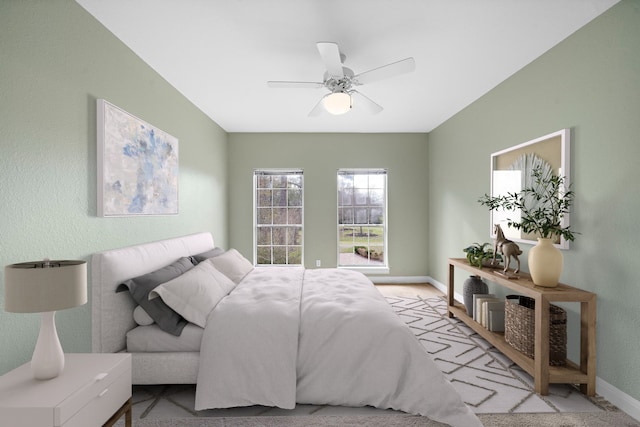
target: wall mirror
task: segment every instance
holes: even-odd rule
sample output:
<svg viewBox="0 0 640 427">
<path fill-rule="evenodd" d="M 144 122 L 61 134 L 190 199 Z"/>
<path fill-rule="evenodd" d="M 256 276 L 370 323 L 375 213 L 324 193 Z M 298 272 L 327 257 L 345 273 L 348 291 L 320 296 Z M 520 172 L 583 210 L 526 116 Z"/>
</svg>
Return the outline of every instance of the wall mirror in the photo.
<svg viewBox="0 0 640 427">
<path fill-rule="evenodd" d="M 495 153 L 491 154 L 491 196 L 497 196 L 509 193 L 516 193 L 531 185 L 532 173 L 534 168 L 541 167 L 545 172 L 551 170 L 555 175 L 565 177 L 565 185 L 569 185 L 570 179 L 569 155 L 570 145 L 570 129 L 563 129 L 558 131 Z M 536 245 L 538 236 L 531 234 L 526 234 L 519 230 L 507 225 L 508 218 L 518 222 L 520 215 L 519 211 L 506 211 L 499 209 L 490 211 L 490 236 L 495 239 L 494 225 L 499 223 L 506 237 L 512 241 Z M 569 249 L 569 242 L 562 238 L 556 237 L 554 243 L 559 249 Z M 563 216 L 562 223 L 563 227 L 569 226 L 569 214 Z"/>
</svg>

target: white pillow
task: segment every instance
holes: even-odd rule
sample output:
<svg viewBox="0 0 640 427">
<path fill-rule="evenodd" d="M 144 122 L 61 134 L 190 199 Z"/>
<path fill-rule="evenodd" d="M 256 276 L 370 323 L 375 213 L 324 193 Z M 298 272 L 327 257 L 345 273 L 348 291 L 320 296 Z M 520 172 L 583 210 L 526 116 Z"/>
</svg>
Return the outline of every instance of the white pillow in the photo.
<svg viewBox="0 0 640 427">
<path fill-rule="evenodd" d="M 146 326 L 151 325 L 154 323 L 154 319 L 150 317 L 150 315 L 146 312 L 142 306 L 138 305 L 134 310 L 133 315 L 134 321 L 140 326 Z"/>
<path fill-rule="evenodd" d="M 235 249 L 229 249 L 228 251 L 214 258 L 209 259 L 217 269 L 237 284 L 254 268 L 251 262 L 244 257 Z"/>
<path fill-rule="evenodd" d="M 150 292 L 149 299 L 161 297 L 164 303 L 190 322 L 204 328 L 206 323 L 207 316 L 220 300 L 226 296 L 236 285 L 233 281 L 217 270 L 209 259 L 202 262 L 192 269 L 172 280 L 158 286 Z"/>
</svg>

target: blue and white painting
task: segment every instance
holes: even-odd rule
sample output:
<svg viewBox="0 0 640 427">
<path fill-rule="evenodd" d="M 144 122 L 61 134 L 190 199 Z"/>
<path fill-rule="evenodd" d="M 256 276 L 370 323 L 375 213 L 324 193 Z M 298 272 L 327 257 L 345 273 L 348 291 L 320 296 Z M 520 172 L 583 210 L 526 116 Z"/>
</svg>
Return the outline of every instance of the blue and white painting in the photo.
<svg viewBox="0 0 640 427">
<path fill-rule="evenodd" d="M 104 100 L 98 100 L 98 216 L 156 215 L 172 215 L 178 213 L 178 139 L 111 104 Z"/>
</svg>

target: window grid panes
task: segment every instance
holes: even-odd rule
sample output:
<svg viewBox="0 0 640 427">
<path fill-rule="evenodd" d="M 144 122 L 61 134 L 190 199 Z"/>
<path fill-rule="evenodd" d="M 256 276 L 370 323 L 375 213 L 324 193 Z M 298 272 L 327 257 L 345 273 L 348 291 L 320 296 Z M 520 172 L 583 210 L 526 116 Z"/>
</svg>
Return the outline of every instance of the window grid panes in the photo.
<svg viewBox="0 0 640 427">
<path fill-rule="evenodd" d="M 303 175 L 301 170 L 254 170 L 255 229 L 254 262 L 257 265 L 303 265 Z"/>
<path fill-rule="evenodd" d="M 386 223 L 387 177 L 387 171 L 382 169 L 369 169 L 365 170 L 338 170 L 338 267 L 387 267 L 386 245 L 387 235 Z"/>
</svg>

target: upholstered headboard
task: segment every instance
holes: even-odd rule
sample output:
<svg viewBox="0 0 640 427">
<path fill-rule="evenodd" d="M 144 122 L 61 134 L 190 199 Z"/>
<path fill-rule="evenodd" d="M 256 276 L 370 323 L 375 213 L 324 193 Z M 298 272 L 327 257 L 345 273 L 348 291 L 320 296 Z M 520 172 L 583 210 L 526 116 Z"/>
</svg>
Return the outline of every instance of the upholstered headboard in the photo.
<svg viewBox="0 0 640 427">
<path fill-rule="evenodd" d="M 135 304 L 128 292 L 122 292 L 116 293 L 116 287 L 125 280 L 151 272 L 169 264 L 177 260 L 181 257 L 198 254 L 214 248 L 213 236 L 207 232 L 203 232 L 190 235 L 154 242 L 105 251 L 93 254 L 91 262 L 92 304 L 92 351 L 104 353 L 118 352 L 124 350 L 126 346 L 126 333 L 136 326 L 132 316 Z"/>
</svg>

